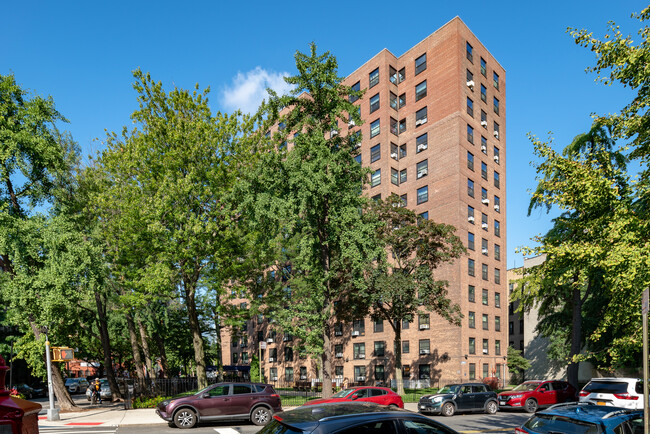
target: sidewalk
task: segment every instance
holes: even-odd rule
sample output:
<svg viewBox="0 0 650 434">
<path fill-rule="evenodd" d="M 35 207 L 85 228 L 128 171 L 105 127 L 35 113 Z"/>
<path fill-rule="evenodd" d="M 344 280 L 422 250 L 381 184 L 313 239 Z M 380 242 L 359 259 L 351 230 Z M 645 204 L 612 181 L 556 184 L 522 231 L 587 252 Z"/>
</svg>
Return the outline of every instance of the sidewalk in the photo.
<svg viewBox="0 0 650 434">
<path fill-rule="evenodd" d="M 168 424 L 155 413 L 155 409 L 135 409 L 125 410 L 122 403 L 113 403 L 94 406 L 90 406 L 82 411 L 76 412 L 60 412 L 60 420 L 56 421 L 47 421 L 47 403 L 43 403 L 45 406 L 39 414 L 39 428 L 71 426 L 114 426 L 137 425 L 145 425 Z M 417 403 L 405 403 L 405 409 L 412 411 L 417 412 Z M 289 410 L 295 407 L 285 407 L 284 410 Z"/>
</svg>

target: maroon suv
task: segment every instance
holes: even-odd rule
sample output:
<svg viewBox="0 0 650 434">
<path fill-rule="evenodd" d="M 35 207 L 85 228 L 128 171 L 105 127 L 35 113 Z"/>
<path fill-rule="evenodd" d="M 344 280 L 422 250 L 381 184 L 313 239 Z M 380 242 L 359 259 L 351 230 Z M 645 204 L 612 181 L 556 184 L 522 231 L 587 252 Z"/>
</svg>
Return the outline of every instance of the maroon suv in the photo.
<svg viewBox="0 0 650 434">
<path fill-rule="evenodd" d="M 219 383 L 207 387 L 193 395 L 185 396 L 162 401 L 157 407 L 156 412 L 161 418 L 169 422 L 173 422 L 178 428 L 190 428 L 202 421 L 241 419 L 251 420 L 255 425 L 266 425 L 271 419 L 273 413 L 282 411 L 280 398 L 271 385 L 255 383 Z"/>
<path fill-rule="evenodd" d="M 500 409 L 510 408 L 517 409 L 523 409 L 533 414 L 540 407 L 544 407 L 559 403 L 577 401 L 577 390 L 566 381 L 550 380 L 543 381 L 537 380 L 527 381 L 519 385 L 511 391 L 499 393 L 498 397 Z"/>
</svg>

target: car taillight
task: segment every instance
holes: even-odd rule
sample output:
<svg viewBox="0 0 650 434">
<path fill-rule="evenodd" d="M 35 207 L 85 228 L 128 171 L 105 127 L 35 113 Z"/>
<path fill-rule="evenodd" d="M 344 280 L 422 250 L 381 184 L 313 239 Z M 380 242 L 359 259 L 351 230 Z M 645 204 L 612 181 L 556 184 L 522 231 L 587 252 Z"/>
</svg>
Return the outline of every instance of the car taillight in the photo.
<svg viewBox="0 0 650 434">
<path fill-rule="evenodd" d="M 283 419 L 277 415 L 273 415 L 273 418 L 279 421 L 282 421 Z"/>
<path fill-rule="evenodd" d="M 624 393 L 620 394 L 614 394 L 615 397 L 619 399 L 628 400 L 638 400 L 639 397 L 634 395 L 630 395 L 629 393 Z"/>
<path fill-rule="evenodd" d="M 524 429 L 520 428 L 515 428 L 515 433 L 520 433 L 529 434 Z"/>
<path fill-rule="evenodd" d="M 581 397 L 585 397 L 589 395 L 590 393 L 591 392 L 581 391 L 579 393 L 580 398 Z"/>
<path fill-rule="evenodd" d="M 278 398 L 281 397 L 277 394 L 271 394 L 270 396 L 273 397 Z"/>
</svg>

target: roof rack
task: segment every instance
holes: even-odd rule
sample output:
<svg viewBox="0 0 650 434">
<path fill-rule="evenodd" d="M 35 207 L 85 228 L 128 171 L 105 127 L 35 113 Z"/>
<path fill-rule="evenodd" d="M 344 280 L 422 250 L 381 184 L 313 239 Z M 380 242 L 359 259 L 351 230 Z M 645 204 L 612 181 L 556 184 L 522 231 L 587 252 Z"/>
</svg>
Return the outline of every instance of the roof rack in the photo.
<svg viewBox="0 0 650 434">
<path fill-rule="evenodd" d="M 595 405 L 591 402 L 587 402 L 583 401 L 579 402 L 574 401 L 572 402 L 568 402 L 555 404 L 547 408 L 547 409 L 551 409 L 572 405 Z"/>
</svg>

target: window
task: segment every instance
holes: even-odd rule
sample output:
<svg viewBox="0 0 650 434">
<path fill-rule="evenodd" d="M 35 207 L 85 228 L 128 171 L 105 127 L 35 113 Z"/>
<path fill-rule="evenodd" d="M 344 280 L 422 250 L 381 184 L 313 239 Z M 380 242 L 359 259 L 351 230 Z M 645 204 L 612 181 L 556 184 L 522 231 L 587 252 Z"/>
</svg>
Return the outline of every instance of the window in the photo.
<svg viewBox="0 0 650 434">
<path fill-rule="evenodd" d="M 407 200 L 407 194 L 404 194 L 400 196 L 400 197 L 402 204 L 403 207 L 406 207 L 408 203 Z"/>
<path fill-rule="evenodd" d="M 403 68 L 398 71 L 398 83 L 400 83 L 404 81 L 406 79 L 405 68 Z"/>
<path fill-rule="evenodd" d="M 476 380 L 476 367 L 475 363 L 470 363 L 469 366 L 469 380 Z"/>
<path fill-rule="evenodd" d="M 467 107 L 466 109 L 467 113 L 469 116 L 473 117 L 473 102 L 471 98 L 467 97 L 466 103 Z"/>
<path fill-rule="evenodd" d="M 500 331 L 500 316 L 495 316 L 495 323 L 494 328 L 495 326 L 495 331 Z"/>
<path fill-rule="evenodd" d="M 419 341 L 419 353 L 422 355 L 430 354 L 430 343 L 429 339 L 422 339 L 420 340 Z"/>
<path fill-rule="evenodd" d="M 417 179 L 419 179 L 427 175 L 428 173 L 428 160 L 424 160 L 419 162 L 418 162 L 416 166 L 417 172 Z"/>
<path fill-rule="evenodd" d="M 469 61 L 473 63 L 473 48 L 467 41 L 466 46 L 466 57 Z"/>
<path fill-rule="evenodd" d="M 428 211 L 426 211 L 424 212 L 419 214 L 418 217 L 422 220 L 428 220 Z"/>
<path fill-rule="evenodd" d="M 406 131 L 406 119 L 403 119 L 399 121 L 399 133 L 402 133 Z"/>
<path fill-rule="evenodd" d="M 500 259 L 500 245 L 496 244 L 494 246 L 494 256 L 497 261 L 501 260 Z"/>
<path fill-rule="evenodd" d="M 494 208 L 496 212 L 500 213 L 500 200 L 499 196 L 494 195 Z"/>
<path fill-rule="evenodd" d="M 466 71 L 466 78 L 467 82 L 469 82 L 473 81 L 473 74 L 468 68 Z"/>
<path fill-rule="evenodd" d="M 482 289 L 482 304 L 487 306 L 489 301 L 488 299 L 489 295 L 488 294 L 488 290 L 486 289 Z"/>
<path fill-rule="evenodd" d="M 364 366 L 355 366 L 354 369 L 354 380 L 357 382 L 365 382 L 366 378 L 366 367 Z"/>
<path fill-rule="evenodd" d="M 378 144 L 371 148 L 370 158 L 370 162 L 372 163 L 380 159 L 381 157 L 381 146 L 382 145 Z"/>
<path fill-rule="evenodd" d="M 342 358 L 343 356 L 343 344 L 336 344 L 335 347 L 335 357 L 338 358 Z"/>
<path fill-rule="evenodd" d="M 390 120 L 390 132 L 395 135 L 398 135 L 398 124 L 397 120 L 391 117 Z"/>
<path fill-rule="evenodd" d="M 390 82 L 396 85 L 397 85 L 398 78 L 397 77 L 397 72 L 394 67 L 390 66 L 389 67 L 389 76 Z"/>
<path fill-rule="evenodd" d="M 428 148 L 429 146 L 428 141 L 427 143 L 428 138 L 427 133 L 424 133 L 416 139 L 415 140 L 415 151 L 416 153 L 421 152 Z"/>
<path fill-rule="evenodd" d="M 400 178 L 399 180 L 400 184 L 405 183 L 407 180 L 407 169 L 402 169 L 400 172 Z"/>
<path fill-rule="evenodd" d="M 420 314 L 419 316 L 418 314 L 418 319 L 419 329 L 422 330 L 428 330 L 429 328 L 429 314 Z"/>
<path fill-rule="evenodd" d="M 468 206 L 468 221 L 473 224 L 474 224 L 474 208 L 470 206 Z"/>
<path fill-rule="evenodd" d="M 369 73 L 369 88 L 373 87 L 379 83 L 379 68 L 376 69 Z"/>
<path fill-rule="evenodd" d="M 397 95 L 396 95 L 392 92 L 390 92 L 389 95 L 389 99 L 390 107 L 396 110 L 398 109 L 397 100 Z"/>
<path fill-rule="evenodd" d="M 485 77 L 487 76 L 486 73 L 486 62 L 481 56 L 480 61 L 480 70 L 481 74 Z"/>
<path fill-rule="evenodd" d="M 500 152 L 498 147 L 494 146 L 493 149 L 493 155 L 494 161 L 498 164 L 499 164 Z"/>
<path fill-rule="evenodd" d="M 401 329 L 405 330 L 409 329 L 410 323 L 410 321 L 406 319 L 402 319 Z"/>
<path fill-rule="evenodd" d="M 391 183 L 395 185 L 399 185 L 399 171 L 393 168 L 391 168 Z"/>
<path fill-rule="evenodd" d="M 293 349 L 290 347 L 285 347 L 284 350 L 284 356 L 285 362 L 292 362 L 293 360 Z"/>
<path fill-rule="evenodd" d="M 469 302 L 475 302 L 475 286 L 471 285 L 469 285 L 468 288 L 468 296 Z"/>
<path fill-rule="evenodd" d="M 378 92 L 377 94 L 371 97 L 369 101 L 370 105 L 370 113 L 372 113 L 380 108 L 380 96 Z"/>
<path fill-rule="evenodd" d="M 278 377 L 277 376 L 277 368 L 270 368 L 269 373 L 271 381 L 277 381 Z M 212 390 L 214 390 L 213 388 Z"/>
<path fill-rule="evenodd" d="M 370 124 L 370 138 L 372 138 L 380 134 L 380 119 L 377 119 Z"/>
<path fill-rule="evenodd" d="M 361 91 L 360 90 L 360 83 L 359 81 L 357 82 L 351 86 L 351 90 L 357 92 Z M 358 100 L 359 99 L 357 96 L 351 95 L 349 97 L 349 101 L 352 102 L 354 102 Z"/>
<path fill-rule="evenodd" d="M 487 129 L 487 113 L 483 110 L 481 110 L 481 126 Z"/>
<path fill-rule="evenodd" d="M 420 187 L 417 191 L 417 203 L 418 205 L 424 203 L 428 201 L 428 186 Z"/>
<path fill-rule="evenodd" d="M 417 75 L 423 71 L 426 70 L 427 65 L 426 64 L 426 53 L 415 59 L 415 75 Z"/>
<path fill-rule="evenodd" d="M 483 368 L 483 378 L 485 378 L 489 376 L 489 364 L 485 363 L 484 362 L 482 366 Z"/>
<path fill-rule="evenodd" d="M 474 168 L 474 155 L 470 152 L 468 150 L 467 155 L 467 165 L 468 169 L 472 170 L 473 172 Z"/>
<path fill-rule="evenodd" d="M 482 344 L 483 350 L 483 354 L 489 354 L 489 340 L 487 339 L 483 339 Z"/>
<path fill-rule="evenodd" d="M 471 337 L 469 339 L 469 354 L 474 354 L 476 353 L 475 346 L 475 338 Z"/>
<path fill-rule="evenodd" d="M 406 341 L 402 341 L 402 354 L 408 354 L 410 351 L 409 345 L 409 341 L 407 339 Z"/>
<path fill-rule="evenodd" d="M 237 364 L 238 362 L 238 353 L 234 353 L 233 351 L 232 356 L 232 364 Z"/>
<path fill-rule="evenodd" d="M 382 381 L 382 383 L 385 379 L 385 376 L 384 365 L 376 365 L 375 368 L 375 380 L 378 381 Z M 376 425 L 374 424 L 369 424 L 368 428 L 370 429 L 374 429 Z M 385 421 L 386 425 L 392 425 L 389 421 Z M 355 429 L 350 431 L 352 431 L 356 432 L 356 426 Z"/>
<path fill-rule="evenodd" d="M 500 224 L 498 220 L 495 220 L 494 223 L 494 232 L 497 237 L 500 237 Z"/>
<path fill-rule="evenodd" d="M 495 340 L 495 355 L 501 355 L 501 351 L 500 340 Z"/>
<path fill-rule="evenodd" d="M 523 320 L 519 320 L 519 331 L 520 329 L 519 333 L 522 334 L 524 333 L 524 322 Z"/>
<path fill-rule="evenodd" d="M 384 330 L 384 323 L 383 319 L 375 319 L 373 322 L 373 331 L 376 333 L 385 331 Z"/>
<path fill-rule="evenodd" d="M 422 364 L 418 366 L 419 373 L 418 371 L 418 378 L 422 380 L 429 379 L 430 379 L 430 365 L 428 364 Z"/>
<path fill-rule="evenodd" d="M 484 213 L 482 213 L 482 229 L 486 231 L 488 230 L 488 216 Z"/>
<path fill-rule="evenodd" d="M 285 381 L 288 382 L 293 382 L 294 378 L 293 372 L 293 368 L 292 367 L 288 367 L 286 368 L 285 369 Z"/>
<path fill-rule="evenodd" d="M 485 188 L 481 188 L 481 195 L 482 203 L 487 204 L 488 204 L 488 194 L 486 189 Z"/>
<path fill-rule="evenodd" d="M 500 269 L 496 268 L 495 268 L 494 272 L 494 276 L 495 284 L 500 284 Z"/>
<path fill-rule="evenodd" d="M 469 328 L 475 328 L 475 312 L 470 311 L 468 314 L 468 322 Z"/>
<path fill-rule="evenodd" d="M 361 336 L 365 335 L 365 323 L 364 319 L 359 319 L 357 320 L 353 320 L 353 334 L 354 336 L 356 331 L 356 335 Z"/>
<path fill-rule="evenodd" d="M 406 95 L 407 94 L 403 93 L 399 96 L 398 103 L 398 109 L 404 107 L 406 104 Z"/>
<path fill-rule="evenodd" d="M 493 84 L 494 86 L 498 91 L 499 87 L 499 75 L 495 72 L 493 72 Z"/>
<path fill-rule="evenodd" d="M 487 180 L 488 174 L 487 164 L 485 162 L 481 162 L 481 175 L 483 179 Z"/>
<path fill-rule="evenodd" d="M 482 329 L 485 330 L 489 330 L 489 315 L 487 314 L 482 314 Z"/>
<path fill-rule="evenodd" d="M 499 128 L 499 124 L 496 122 L 494 122 L 493 125 L 494 125 L 493 127 L 494 129 L 493 134 L 496 139 L 499 140 L 499 133 L 500 135 Z"/>
<path fill-rule="evenodd" d="M 399 160 L 398 149 L 397 145 L 393 143 L 391 143 L 390 148 L 390 157 L 397 161 Z"/>
<path fill-rule="evenodd" d="M 500 177 L 498 172 L 494 171 L 494 174 L 493 178 L 494 182 L 494 187 L 499 188 L 500 188 Z"/>
<path fill-rule="evenodd" d="M 474 129 L 468 123 L 467 128 L 467 139 L 469 143 L 474 144 Z"/>
<path fill-rule="evenodd" d="M 424 124 L 428 122 L 427 115 L 427 108 L 426 106 L 416 112 L 416 116 L 415 125 L 416 127 Z"/>
<path fill-rule="evenodd" d="M 354 159 L 358 164 L 361 164 L 362 162 L 362 158 L 361 154 L 359 154 L 355 156 Z"/>
<path fill-rule="evenodd" d="M 381 184 L 381 169 L 378 169 L 372 173 L 371 178 L 371 187 L 373 187 L 377 186 Z"/>
<path fill-rule="evenodd" d="M 509 333 L 510 335 L 514 334 L 514 322 L 510 321 L 509 324 Z"/>
<path fill-rule="evenodd" d="M 487 140 L 485 137 L 481 136 L 481 150 L 483 153 L 487 155 Z"/>
<path fill-rule="evenodd" d="M 475 250 L 475 237 L 473 233 L 472 232 L 468 232 L 468 243 L 467 248 L 470 250 Z"/>
<path fill-rule="evenodd" d="M 383 341 L 378 341 L 374 342 L 374 353 L 375 357 L 384 357 L 385 353 L 385 342 Z"/>
<path fill-rule="evenodd" d="M 499 101 L 495 96 L 493 99 L 493 109 L 495 114 L 498 115 L 499 115 Z"/>
<path fill-rule="evenodd" d="M 486 264 L 482 264 L 482 279 L 484 280 L 488 280 L 488 265 Z"/>
<path fill-rule="evenodd" d="M 426 80 L 416 85 L 415 91 L 416 99 L 415 97 L 416 102 L 427 96 L 427 82 Z"/>
<path fill-rule="evenodd" d="M 481 99 L 485 104 L 487 100 L 487 91 L 486 87 L 482 84 L 481 83 L 480 89 L 481 93 L 480 94 Z"/>
<path fill-rule="evenodd" d="M 475 276 L 475 261 L 472 259 L 468 259 L 468 275 L 471 276 Z"/>
<path fill-rule="evenodd" d="M 484 256 L 488 256 L 488 240 L 484 238 L 482 240 L 481 247 L 481 251 Z"/>
<path fill-rule="evenodd" d="M 470 179 L 468 179 L 467 182 L 468 196 L 472 197 L 473 199 L 474 195 L 474 182 Z"/>
<path fill-rule="evenodd" d="M 353 346 L 353 358 L 357 360 L 360 359 L 365 359 L 365 343 L 354 343 Z"/>
</svg>

